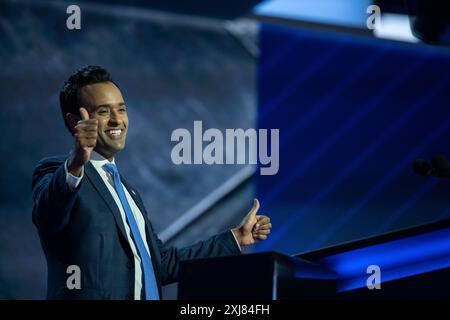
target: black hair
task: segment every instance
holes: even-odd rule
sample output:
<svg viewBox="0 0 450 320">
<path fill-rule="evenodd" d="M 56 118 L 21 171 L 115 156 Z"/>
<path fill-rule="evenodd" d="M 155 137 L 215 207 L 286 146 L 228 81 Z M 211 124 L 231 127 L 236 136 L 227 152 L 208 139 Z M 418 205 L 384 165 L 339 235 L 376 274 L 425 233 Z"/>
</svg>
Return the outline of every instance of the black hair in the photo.
<svg viewBox="0 0 450 320">
<path fill-rule="evenodd" d="M 66 114 L 69 113 L 79 115 L 78 95 L 81 88 L 87 85 L 105 82 L 112 82 L 114 83 L 110 74 L 105 68 L 98 66 L 92 66 L 88 65 L 78 70 L 70 76 L 63 86 L 60 92 L 60 105 L 62 114 L 66 127 L 72 132 L 70 127 L 66 120 Z"/>
</svg>

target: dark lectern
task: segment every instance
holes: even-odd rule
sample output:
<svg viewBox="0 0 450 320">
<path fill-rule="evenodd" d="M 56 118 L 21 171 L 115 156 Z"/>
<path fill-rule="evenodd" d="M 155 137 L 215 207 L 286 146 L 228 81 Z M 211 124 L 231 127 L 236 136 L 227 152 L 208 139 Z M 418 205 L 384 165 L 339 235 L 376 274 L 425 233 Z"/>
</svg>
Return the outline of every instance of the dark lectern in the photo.
<svg viewBox="0 0 450 320">
<path fill-rule="evenodd" d="M 267 299 L 302 299 L 332 297 L 336 290 L 336 275 L 324 267 L 302 259 L 288 256 L 273 252 L 236 256 L 183 261 L 181 265 L 178 291 L 179 299 Z"/>
</svg>

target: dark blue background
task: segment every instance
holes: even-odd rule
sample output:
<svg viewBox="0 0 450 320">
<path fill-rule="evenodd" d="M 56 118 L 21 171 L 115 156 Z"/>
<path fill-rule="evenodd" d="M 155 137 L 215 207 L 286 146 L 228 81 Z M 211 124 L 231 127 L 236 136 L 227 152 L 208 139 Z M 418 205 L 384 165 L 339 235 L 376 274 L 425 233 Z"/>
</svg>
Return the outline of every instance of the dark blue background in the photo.
<svg viewBox="0 0 450 320">
<path fill-rule="evenodd" d="M 450 129 L 450 50 L 422 45 L 403 44 L 370 38 L 330 33 L 317 32 L 265 24 L 260 31 L 261 56 L 259 60 L 259 127 L 264 128 L 280 128 L 280 170 L 276 176 L 262 176 L 258 178 L 258 195 L 265 210 L 271 214 L 274 228 L 270 239 L 258 246 L 257 250 L 276 250 L 292 254 L 448 217 L 450 213 L 450 182 L 416 176 L 410 168 L 415 158 L 428 158 L 439 152 L 449 157 Z"/>
</svg>

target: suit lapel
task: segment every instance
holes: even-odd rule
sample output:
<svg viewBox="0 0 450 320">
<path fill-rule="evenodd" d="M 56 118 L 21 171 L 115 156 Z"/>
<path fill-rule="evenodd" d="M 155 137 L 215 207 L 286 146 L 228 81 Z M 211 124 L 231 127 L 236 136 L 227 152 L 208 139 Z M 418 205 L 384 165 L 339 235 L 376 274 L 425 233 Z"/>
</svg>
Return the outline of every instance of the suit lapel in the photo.
<svg viewBox="0 0 450 320">
<path fill-rule="evenodd" d="M 118 208 L 111 194 L 98 173 L 92 164 L 89 161 L 85 167 L 85 173 L 89 180 L 90 180 L 94 187 L 104 200 L 113 214 L 120 231 L 128 244 L 128 240 L 123 222 Z M 155 247 L 157 248 L 156 240 L 153 236 L 144 206 L 140 198 L 135 190 L 121 177 L 121 181 L 126 188 L 143 215 L 145 222 L 147 241 L 151 255 L 152 260 L 155 271 L 158 284 L 158 290 L 161 297 L 160 264 L 156 257 Z M 131 253 L 131 246 L 130 251 Z"/>
<path fill-rule="evenodd" d="M 99 174 L 94 167 L 89 161 L 85 166 L 85 173 L 89 180 L 90 180 L 94 187 L 106 203 L 112 212 L 119 230 L 127 241 L 128 242 L 125 229 L 120 213 L 119 209 L 116 204 L 110 192 L 105 184 Z"/>
</svg>

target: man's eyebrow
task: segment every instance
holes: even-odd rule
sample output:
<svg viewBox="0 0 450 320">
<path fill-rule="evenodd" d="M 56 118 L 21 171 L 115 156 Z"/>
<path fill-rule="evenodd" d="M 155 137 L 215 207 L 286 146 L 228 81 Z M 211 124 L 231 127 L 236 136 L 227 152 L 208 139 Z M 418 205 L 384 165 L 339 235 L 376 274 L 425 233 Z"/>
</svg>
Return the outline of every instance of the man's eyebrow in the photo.
<svg viewBox="0 0 450 320">
<path fill-rule="evenodd" d="M 96 109 L 102 108 L 103 107 L 110 108 L 114 105 L 110 104 L 104 104 L 96 106 Z M 125 102 L 121 102 L 117 104 L 120 106 L 126 106 Z"/>
</svg>

